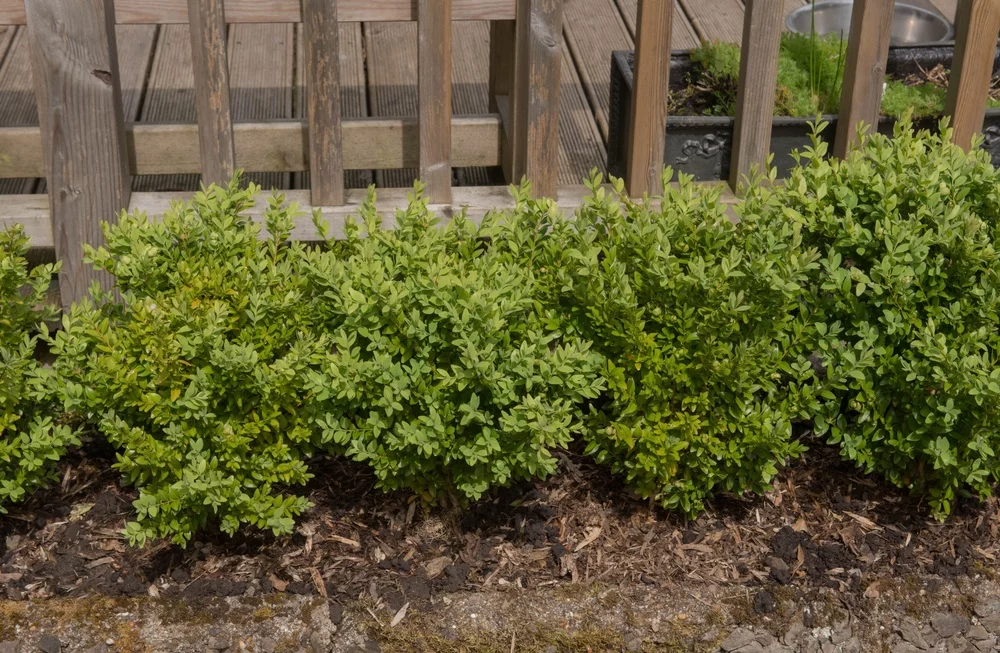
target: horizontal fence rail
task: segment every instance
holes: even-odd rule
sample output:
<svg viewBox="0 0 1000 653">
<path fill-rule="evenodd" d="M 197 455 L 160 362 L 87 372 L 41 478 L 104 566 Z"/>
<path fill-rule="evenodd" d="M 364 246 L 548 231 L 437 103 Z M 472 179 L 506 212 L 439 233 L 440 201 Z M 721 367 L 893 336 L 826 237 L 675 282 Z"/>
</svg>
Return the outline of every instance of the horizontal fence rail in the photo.
<svg viewBox="0 0 1000 653">
<path fill-rule="evenodd" d="M 367 170 L 418 167 L 419 128 L 417 118 L 351 118 L 341 122 L 342 141 L 339 149 L 345 169 Z M 250 171 L 293 172 L 310 170 L 310 154 L 314 140 L 307 122 L 290 119 L 255 123 L 234 123 L 233 128 L 236 167 Z M 125 129 L 129 173 L 138 175 L 201 173 L 199 129 L 197 124 L 127 123 Z M 453 166 L 500 166 L 502 133 L 500 116 L 495 114 L 455 116 L 451 123 L 451 134 Z M 37 127 L 0 128 L 0 151 L 5 155 L 0 161 L 0 178 L 45 177 L 41 129 Z"/>
</svg>

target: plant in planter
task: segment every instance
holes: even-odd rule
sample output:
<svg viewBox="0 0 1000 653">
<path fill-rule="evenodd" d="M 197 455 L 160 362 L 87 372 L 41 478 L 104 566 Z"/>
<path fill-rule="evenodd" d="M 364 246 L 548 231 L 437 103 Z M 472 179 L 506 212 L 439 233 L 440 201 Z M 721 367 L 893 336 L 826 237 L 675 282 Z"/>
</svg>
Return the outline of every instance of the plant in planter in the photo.
<svg viewBox="0 0 1000 653">
<path fill-rule="evenodd" d="M 344 241 L 327 240 L 327 249 L 309 254 L 308 280 L 315 294 L 313 310 L 333 346 L 307 386 L 319 407 L 318 422 L 326 447 L 372 466 L 383 489 L 413 489 L 427 502 L 461 502 L 477 499 L 491 487 L 554 473 L 558 463 L 555 452 L 566 446 L 582 426 L 579 404 L 597 396 L 602 387 L 598 372 L 598 357 L 585 341 L 550 328 L 536 304 L 536 283 L 518 261 L 502 258 L 482 241 L 490 223 L 481 231 L 460 214 L 446 227 L 438 227 L 418 184 L 407 210 L 396 213 L 396 229 L 384 229 L 371 191 L 361 211 L 365 234 L 358 225 L 348 224 Z"/>
<path fill-rule="evenodd" d="M 126 535 L 134 545 L 162 536 L 182 545 L 198 530 L 211 522 L 230 535 L 246 524 L 284 534 L 293 530 L 293 518 L 309 506 L 305 498 L 285 493 L 281 488 L 304 484 L 310 477 L 304 459 L 313 449 L 313 431 L 308 417 L 309 393 L 304 389 L 305 373 L 323 349 L 322 338 L 313 338 L 304 297 L 308 294 L 298 265 L 304 246 L 288 242 L 295 208 L 283 206 L 281 197 L 272 198 L 263 214 L 268 239 L 259 241 L 260 226 L 245 217 L 260 189 L 252 184 L 243 190 L 235 178 L 227 187 L 212 186 L 196 195 L 192 203 L 174 205 L 160 221 L 150 221 L 143 213 L 121 215 L 116 225 L 104 225 L 107 246 L 86 251 L 86 260 L 114 275 L 122 296 L 120 302 L 95 288 L 93 302 L 83 302 L 64 318 L 64 329 L 51 340 L 65 409 L 86 415 L 117 450 L 117 467 L 139 491 L 136 520 L 127 526 Z"/>
<path fill-rule="evenodd" d="M 817 352 L 825 371 L 825 397 L 815 416 L 816 431 L 841 448 L 842 455 L 867 471 L 881 474 L 894 484 L 928 496 L 934 515 L 944 518 L 951 510 L 957 497 L 971 493 L 985 498 L 1000 475 L 1000 332 L 1000 255 L 997 251 L 1000 175 L 990 163 L 988 154 L 975 148 L 968 154 L 950 143 L 950 131 L 916 133 L 905 116 L 891 136 L 874 134 L 844 161 L 824 159 L 826 146 L 814 132 L 813 143 L 783 188 L 750 188 L 744 214 L 761 224 L 792 224 L 802 240 L 795 249 L 818 248 L 822 265 L 809 271 L 802 297 L 818 338 L 807 346 Z"/>
<path fill-rule="evenodd" d="M 793 437 L 792 422 L 808 414 L 815 399 L 814 370 L 807 359 L 793 354 L 812 326 L 799 315 L 801 285 L 818 265 L 816 254 L 803 251 L 793 225 L 772 223 L 765 230 L 753 220 L 732 224 L 717 189 L 699 188 L 684 174 L 673 187 L 669 169 L 663 174 L 664 198 L 659 207 L 635 203 L 623 195 L 620 180 L 612 180 L 616 192 L 607 192 L 598 173 L 589 182 L 592 192 L 573 222 L 560 217 L 549 200 L 533 200 L 521 189 L 515 210 L 492 236 L 492 246 L 531 271 L 551 323 L 565 333 L 587 338 L 605 359 L 604 373 L 609 389 L 591 412 L 586 450 L 621 474 L 640 495 L 692 516 L 701 511 L 705 500 L 718 490 L 737 493 L 765 491 L 780 466 L 803 449 Z"/>
<path fill-rule="evenodd" d="M 835 35 L 820 37 L 784 32 L 781 38 L 774 112 L 776 116 L 812 118 L 820 114 L 837 114 L 839 110 L 846 42 Z M 705 43 L 690 52 L 690 59 L 695 65 L 688 74 L 687 86 L 670 94 L 671 108 L 676 115 L 734 115 L 741 53 L 739 44 L 720 42 Z M 907 112 L 914 117 L 939 116 L 944 112 L 949 72 L 941 62 L 928 70 L 919 67 L 905 76 L 887 78 L 882 103 L 883 115 L 897 118 Z M 988 108 L 1000 108 L 1000 89 L 992 88 L 988 101 Z"/>
<path fill-rule="evenodd" d="M 674 52 L 670 60 L 670 106 L 665 135 L 664 163 L 699 180 L 727 179 L 734 123 L 734 109 L 738 79 L 740 51 L 736 44 L 708 43 L 688 53 Z M 770 147 L 779 176 L 786 177 L 796 163 L 790 153 L 809 145 L 810 123 L 821 112 L 829 126 L 823 133 L 823 139 L 833 139 L 843 73 L 845 44 L 837 36 L 817 37 L 787 33 L 782 36 Z M 951 46 L 890 47 L 886 69 L 887 81 L 882 103 L 883 117 L 875 129 L 891 134 L 894 121 L 905 112 L 922 117 L 927 126 L 931 126 L 930 116 L 940 115 L 944 110 L 948 73 L 955 49 Z M 622 174 L 632 90 L 632 52 L 616 52 L 612 54 L 611 107 L 609 118 L 608 165 L 612 174 Z M 1000 81 L 990 91 L 983 145 L 991 154 L 996 165 L 1000 162 Z M 993 63 L 994 74 L 1000 73 L 1000 53 Z"/>
<path fill-rule="evenodd" d="M 44 302 L 56 265 L 40 265 L 29 270 L 26 257 L 30 243 L 21 226 L 0 231 L 0 513 L 4 512 L 5 505 L 22 500 L 26 494 L 55 478 L 55 464 L 70 447 L 79 443 L 73 430 L 60 422 L 60 413 L 53 391 L 53 379 L 34 356 L 40 332 L 40 325 L 54 317 L 55 311 Z"/>
</svg>

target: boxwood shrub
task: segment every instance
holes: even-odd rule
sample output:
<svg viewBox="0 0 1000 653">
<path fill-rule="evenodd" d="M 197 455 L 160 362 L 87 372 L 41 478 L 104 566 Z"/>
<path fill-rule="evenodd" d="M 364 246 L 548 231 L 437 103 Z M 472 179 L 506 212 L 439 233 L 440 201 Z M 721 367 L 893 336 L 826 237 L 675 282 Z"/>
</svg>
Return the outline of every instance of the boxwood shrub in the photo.
<svg viewBox="0 0 1000 653">
<path fill-rule="evenodd" d="M 626 478 L 639 494 L 692 516 L 702 510 L 704 500 L 718 490 L 736 493 L 765 490 L 783 462 L 799 454 L 802 447 L 792 436 L 792 421 L 806 415 L 814 397 L 814 371 L 806 357 L 796 357 L 797 343 L 811 326 L 799 317 L 802 284 L 818 265 L 815 254 L 803 252 L 791 223 L 760 230 L 754 221 L 733 224 L 717 189 L 701 189 L 685 176 L 673 187 L 669 169 L 663 175 L 665 196 L 659 206 L 626 198 L 618 179 L 613 193 L 599 187 L 601 175 L 591 178 L 592 192 L 573 222 L 561 217 L 550 200 L 532 200 L 523 187 L 518 194 L 517 208 L 493 237 L 493 246 L 527 269 L 541 289 L 539 299 L 548 309 L 547 320 L 568 335 L 589 339 L 604 358 L 603 372 L 609 391 L 602 405 L 592 407 L 586 450 Z"/>
<path fill-rule="evenodd" d="M 268 235 L 261 241 L 261 225 L 246 218 L 259 189 L 252 184 L 243 190 L 236 179 L 227 187 L 213 186 L 197 194 L 192 202 L 174 205 L 161 220 L 151 221 L 143 213 L 123 214 L 115 225 L 104 225 L 107 246 L 86 251 L 86 260 L 116 277 L 120 300 L 94 289 L 94 300 L 77 305 L 64 319 L 64 329 L 52 339 L 66 410 L 84 413 L 117 450 L 117 467 L 139 491 L 135 521 L 127 525 L 126 534 L 135 545 L 162 536 L 184 545 L 196 530 L 211 522 L 232 535 L 243 523 L 285 534 L 293 529 L 293 518 L 309 506 L 308 500 L 284 490 L 311 478 L 303 458 L 314 449 L 304 372 L 323 349 L 321 339 L 312 337 L 305 298 L 308 294 L 299 264 L 304 246 L 287 242 L 296 208 L 283 206 L 281 197 L 271 198 L 263 216 Z"/>
<path fill-rule="evenodd" d="M 1000 176 L 979 147 L 968 153 L 951 144 L 951 131 L 943 124 L 941 133 L 915 133 L 908 119 L 899 122 L 892 137 L 875 134 L 845 160 L 825 160 L 826 145 L 816 138 L 783 188 L 752 188 L 746 208 L 757 222 L 793 225 L 801 240 L 797 247 L 818 249 L 822 263 L 809 271 L 801 296 L 818 335 L 814 347 L 825 369 L 826 396 L 815 415 L 816 430 L 841 448 L 844 457 L 868 471 L 881 473 L 892 483 L 926 495 L 936 516 L 947 516 L 958 496 L 969 493 L 985 497 L 1000 474 L 1000 295 L 1000 262 L 996 246 L 1000 208 Z"/>
<path fill-rule="evenodd" d="M 30 243 L 21 226 L 15 226 L 0 232 L 0 513 L 5 512 L 5 505 L 24 499 L 26 494 L 55 478 L 56 464 L 69 447 L 79 443 L 72 429 L 61 423 L 61 412 L 54 397 L 52 376 L 36 360 L 35 351 L 43 323 L 54 318 L 54 309 L 46 305 L 45 299 L 56 265 L 41 265 L 30 268 L 26 258 Z"/>
<path fill-rule="evenodd" d="M 438 227 L 418 184 L 407 209 L 396 213 L 394 230 L 383 227 L 371 191 L 361 211 L 363 226 L 349 223 L 345 240 L 328 239 L 327 248 L 309 256 L 308 283 L 316 294 L 315 313 L 332 345 L 320 370 L 313 372 L 308 389 L 320 406 L 319 426 L 330 449 L 371 465 L 382 488 L 409 488 L 430 502 L 463 502 L 514 480 L 547 476 L 557 469 L 556 451 L 566 446 L 581 429 L 580 405 L 601 392 L 597 358 L 586 341 L 548 328 L 536 303 L 536 282 L 519 261 L 500 257 L 483 240 L 491 221 L 481 230 L 459 214 L 445 227 Z"/>
</svg>

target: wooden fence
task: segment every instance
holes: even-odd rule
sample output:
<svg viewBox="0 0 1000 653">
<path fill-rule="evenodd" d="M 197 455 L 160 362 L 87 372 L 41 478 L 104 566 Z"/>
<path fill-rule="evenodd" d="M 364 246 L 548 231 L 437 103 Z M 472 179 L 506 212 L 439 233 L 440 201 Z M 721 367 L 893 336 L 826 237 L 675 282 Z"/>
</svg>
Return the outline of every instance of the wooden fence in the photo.
<svg viewBox="0 0 1000 653">
<path fill-rule="evenodd" d="M 131 175 L 201 173 L 205 182 L 228 180 L 236 166 L 252 171 L 310 171 L 311 190 L 296 196 L 306 208 L 321 206 L 333 222 L 355 210 L 363 193 L 345 190 L 343 170 L 418 167 L 432 201 L 446 212 L 453 206 L 475 205 L 480 212 L 504 202 L 505 188 L 451 188 L 452 166 L 502 166 L 508 179 L 531 178 L 538 193 L 576 200 L 580 188 L 557 189 L 562 0 L 0 0 L 0 25 L 27 25 L 40 127 L 0 128 L 0 177 L 47 177 L 48 196 L 6 196 L 0 204 L 0 228 L 15 221 L 25 225 L 36 246 L 53 247 L 63 263 L 59 283 L 64 307 L 86 294 L 91 281 L 112 282 L 82 263 L 81 244 L 101 242 L 99 222 L 128 207 L 162 215 L 172 194 L 131 192 Z M 337 21 L 418 21 L 418 117 L 343 119 L 340 108 Z M 306 119 L 233 124 L 230 107 L 226 37 L 227 22 L 303 22 L 305 38 Z M 198 124 L 128 124 L 124 121 L 114 24 L 189 23 Z M 627 187 L 635 195 L 657 188 L 663 157 L 673 0 L 639 0 L 635 81 L 628 128 Z M 783 0 L 746 0 L 740 89 L 738 94 L 731 184 L 768 156 Z M 888 50 L 893 0 L 855 0 L 834 154 L 842 156 L 856 139 L 857 121 L 876 123 Z M 959 0 L 956 55 L 948 96 L 948 112 L 954 116 L 955 140 L 965 147 L 982 127 L 994 50 L 1000 26 L 1000 0 Z M 451 20 L 491 20 L 489 115 L 451 117 Z M 305 240 L 316 236 L 306 223 L 293 234 Z"/>
<path fill-rule="evenodd" d="M 541 193 L 555 195 L 558 166 L 558 118 L 562 0 L 76 0 L 0 0 L 0 25 L 27 25 L 40 127 L 0 128 L 0 178 L 47 177 L 47 196 L 6 196 L 0 206 L 0 227 L 15 222 L 25 224 L 36 246 L 53 247 L 62 264 L 58 285 L 64 307 L 86 294 L 93 279 L 110 286 L 111 280 L 82 263 L 82 244 L 102 241 L 99 224 L 127 207 L 162 214 L 170 198 L 161 193 L 131 193 L 131 175 L 201 173 L 204 183 L 228 181 L 236 167 L 259 172 L 310 171 L 311 189 L 303 205 L 323 207 L 332 218 L 354 211 L 363 195 L 344 191 L 344 170 L 418 167 L 431 202 L 447 206 L 496 200 L 493 189 L 465 189 L 452 197 L 452 166 L 502 166 L 508 179 L 531 178 Z M 305 39 L 306 119 L 234 124 L 231 113 L 226 45 L 226 24 L 248 22 L 303 22 Z M 337 21 L 408 21 L 418 22 L 418 117 L 342 119 Z M 114 24 L 189 23 L 198 124 L 128 124 L 124 121 Z M 451 117 L 451 20 L 487 20 L 491 21 L 490 115 Z M 305 224 L 296 236 L 314 236 Z"/>
<path fill-rule="evenodd" d="M 672 0 L 640 0 L 637 23 L 635 69 L 628 133 L 625 182 L 629 192 L 636 196 L 658 187 L 662 168 L 669 68 Z M 755 166 L 762 166 L 768 157 L 781 30 L 784 25 L 784 3 L 780 0 L 745 0 L 745 7 L 740 78 L 729 181 L 733 188 Z M 834 156 L 842 157 L 856 141 L 858 124 L 877 125 L 890 39 L 894 0 L 854 0 L 838 121 L 833 150 Z M 955 25 L 956 45 L 948 91 L 946 112 L 952 117 L 955 142 L 968 149 L 973 134 L 982 130 L 1000 22 L 1000 0 L 958 0 Z"/>
</svg>

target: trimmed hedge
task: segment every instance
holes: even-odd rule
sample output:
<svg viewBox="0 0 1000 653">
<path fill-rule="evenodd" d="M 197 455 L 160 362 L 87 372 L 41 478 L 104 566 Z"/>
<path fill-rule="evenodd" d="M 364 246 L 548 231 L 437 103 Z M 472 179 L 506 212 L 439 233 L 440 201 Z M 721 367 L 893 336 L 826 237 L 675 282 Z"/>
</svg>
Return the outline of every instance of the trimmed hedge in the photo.
<svg viewBox="0 0 1000 653">
<path fill-rule="evenodd" d="M 796 358 L 796 343 L 806 337 L 797 313 L 803 283 L 817 266 L 816 254 L 795 252 L 799 239 L 789 223 L 764 232 L 752 220 L 734 224 L 729 218 L 717 187 L 696 186 L 689 176 L 681 176 L 677 186 L 670 186 L 671 170 L 663 173 L 663 200 L 658 207 L 629 200 L 616 179 L 612 193 L 601 187 L 600 174 L 589 180 L 593 193 L 573 221 L 558 214 L 549 200 L 534 200 L 522 193 L 505 229 L 495 236 L 493 246 L 531 269 L 542 291 L 539 298 L 563 331 L 589 339 L 605 360 L 604 373 L 609 389 L 604 404 L 591 410 L 586 451 L 624 475 L 641 496 L 693 516 L 703 510 L 705 500 L 717 490 L 739 493 L 766 490 L 781 464 L 800 453 L 804 446 L 792 438 L 792 421 L 805 414 L 815 392 L 814 373 L 809 361 Z"/>
<path fill-rule="evenodd" d="M 287 534 L 309 503 L 297 490 L 311 478 L 307 463 L 315 454 L 344 455 L 371 465 L 382 489 L 415 491 L 425 501 L 464 505 L 499 486 L 556 472 L 559 453 L 579 438 L 589 454 L 623 476 L 638 494 L 693 517 L 716 492 L 755 493 L 767 490 L 781 466 L 804 450 L 810 426 L 861 468 L 929 498 L 934 515 L 943 518 L 962 495 L 988 496 L 1000 473 L 1000 283 L 997 250 L 1000 176 L 979 149 L 966 153 L 950 144 L 950 133 L 915 133 L 905 118 L 892 138 L 875 134 L 844 161 L 827 160 L 818 136 L 786 183 L 755 176 L 739 206 L 727 207 L 715 190 L 664 174 L 663 201 L 635 201 L 594 174 L 589 197 L 575 217 L 566 218 L 551 200 L 532 198 L 527 184 L 515 189 L 516 209 L 492 213 L 478 227 L 461 215 L 440 227 L 417 188 L 391 230 L 383 225 L 371 195 L 344 239 L 308 246 L 288 240 L 297 208 L 271 198 L 261 227 L 246 217 L 258 188 L 212 187 L 158 221 L 127 214 L 106 229 L 107 247 L 87 251 L 87 260 L 117 277 L 121 300 L 99 292 L 64 316 L 64 329 L 48 340 L 56 357 L 53 374 L 35 363 L 33 329 L 51 268 L 26 269 L 24 234 L 10 231 L 0 242 L 4 312 L 0 317 L 0 415 L 0 504 L 18 499 L 51 476 L 52 462 L 77 440 L 52 407 L 53 385 L 66 415 L 84 416 L 88 429 L 116 447 L 118 468 L 139 490 L 135 520 L 125 531 L 135 545 L 163 536 L 183 545 L 202 527 L 234 533 L 245 525 Z"/>
<path fill-rule="evenodd" d="M 816 332 L 814 347 L 825 368 L 825 399 L 812 413 L 817 431 L 841 448 L 844 457 L 900 486 L 928 496 L 933 513 L 943 518 L 962 494 L 989 496 L 1000 472 L 1000 255 L 996 250 L 1000 212 L 1000 174 L 993 167 L 987 154 L 974 147 L 969 154 L 951 143 L 951 132 L 944 124 L 940 133 L 915 133 L 905 119 L 891 137 L 875 134 L 845 160 L 825 160 L 826 145 L 814 134 L 813 143 L 782 189 L 754 188 L 748 196 L 744 214 L 764 225 L 793 225 L 800 239 L 796 251 L 818 251 L 822 264 L 811 271 L 800 300 Z"/>
<path fill-rule="evenodd" d="M 522 479 L 548 476 L 557 469 L 556 450 L 565 449 L 582 428 L 580 403 L 597 396 L 604 385 L 598 375 L 599 359 L 584 341 L 547 329 L 535 301 L 537 285 L 521 264 L 483 243 L 492 221 L 480 229 L 460 215 L 444 228 L 438 227 L 418 187 L 407 210 L 397 213 L 395 230 L 383 228 L 371 191 L 362 210 L 365 238 L 358 226 L 349 224 L 345 241 L 327 240 L 327 250 L 312 253 L 307 278 L 316 296 L 312 309 L 332 345 L 321 367 L 311 373 L 310 388 L 320 406 L 323 438 L 355 460 L 369 463 L 385 489 L 411 489 L 428 501 L 477 499 L 491 487 Z"/>
<path fill-rule="evenodd" d="M 117 450 L 117 466 L 128 483 L 137 486 L 136 519 L 125 530 L 130 541 L 140 545 L 150 538 L 169 538 L 181 545 L 209 521 L 231 535 L 245 523 L 281 534 L 292 532 L 295 518 L 311 504 L 290 491 L 311 479 L 304 459 L 315 450 L 306 372 L 316 364 L 325 346 L 321 337 L 314 336 L 308 312 L 300 310 L 309 295 L 302 272 L 303 245 L 287 242 L 296 208 L 282 206 L 281 197 L 272 198 L 263 216 L 268 236 L 261 240 L 261 226 L 245 217 L 260 188 L 241 189 L 235 179 L 227 188 L 211 187 L 187 204 L 176 204 L 160 221 L 151 221 L 143 213 L 123 214 L 115 225 L 104 225 L 107 247 L 86 250 L 86 260 L 115 276 L 121 300 L 93 290 L 94 301 L 75 306 L 52 342 L 65 410 L 82 413 Z"/>
<path fill-rule="evenodd" d="M 78 443 L 75 433 L 68 426 L 61 424 L 53 390 L 53 378 L 35 359 L 35 349 L 44 321 L 54 319 L 54 310 L 42 308 L 52 275 L 58 268 L 54 265 L 42 265 L 29 269 L 26 258 L 30 242 L 20 225 L 0 232 L 0 514 L 5 513 L 5 506 L 24 499 L 27 494 L 57 477 L 55 465 L 68 448 Z"/>
</svg>

